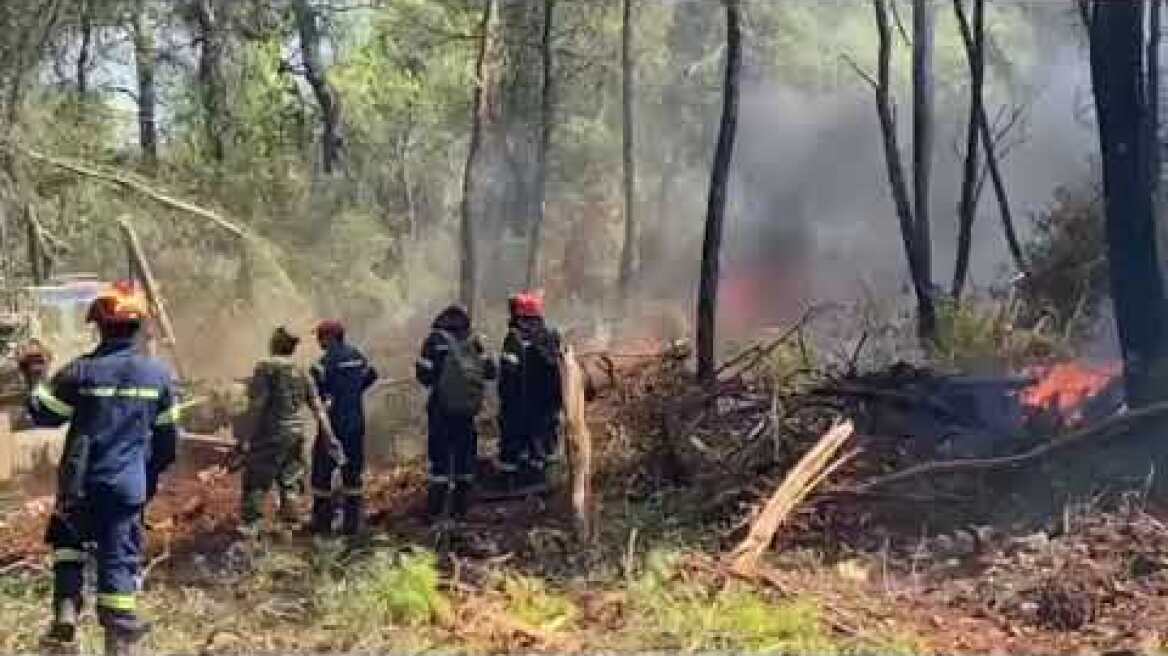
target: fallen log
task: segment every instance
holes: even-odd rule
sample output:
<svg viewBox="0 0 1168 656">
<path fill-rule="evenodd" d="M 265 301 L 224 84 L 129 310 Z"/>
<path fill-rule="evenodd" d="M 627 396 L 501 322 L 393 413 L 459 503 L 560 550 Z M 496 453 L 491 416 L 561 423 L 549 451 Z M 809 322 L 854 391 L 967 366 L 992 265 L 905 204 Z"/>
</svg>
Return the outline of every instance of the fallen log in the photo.
<svg viewBox="0 0 1168 656">
<path fill-rule="evenodd" d="M 752 576 L 757 572 L 759 558 L 772 542 L 778 529 L 810 492 L 828 476 L 855 455 L 855 452 L 833 460 L 835 455 L 852 435 L 854 428 L 852 422 L 845 422 L 834 427 L 824 434 L 816 444 L 788 473 L 754 521 L 747 536 L 728 556 L 730 569 L 743 576 Z"/>
<path fill-rule="evenodd" d="M 1142 421 L 1168 418 L 1168 402 L 1163 402 L 1122 414 L 1116 415 L 1020 454 L 995 458 L 961 459 L 927 462 L 890 474 L 872 479 L 858 486 L 849 489 L 833 490 L 833 493 L 853 492 L 867 493 L 881 487 L 927 475 L 965 471 L 1003 469 L 1023 466 L 1065 449 L 1091 441 L 1126 434 Z"/>
<path fill-rule="evenodd" d="M 212 211 L 162 193 L 144 182 L 124 173 L 103 170 L 99 168 L 64 158 L 47 155 L 9 140 L 8 146 L 35 161 L 139 193 L 165 206 L 204 218 L 236 237 L 243 238 L 246 234 L 243 229 Z"/>
</svg>

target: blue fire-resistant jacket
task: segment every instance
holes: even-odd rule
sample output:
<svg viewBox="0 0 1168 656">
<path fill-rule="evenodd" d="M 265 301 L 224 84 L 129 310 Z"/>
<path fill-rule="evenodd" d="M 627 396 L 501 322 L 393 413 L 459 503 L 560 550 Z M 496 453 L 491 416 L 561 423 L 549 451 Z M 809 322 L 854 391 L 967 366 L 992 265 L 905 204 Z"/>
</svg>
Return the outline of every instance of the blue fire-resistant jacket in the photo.
<svg viewBox="0 0 1168 656">
<path fill-rule="evenodd" d="M 329 347 L 319 362 L 312 366 L 311 372 L 321 397 L 327 403 L 329 419 L 338 438 L 343 441 L 363 438 L 365 431 L 365 419 L 363 405 L 363 393 L 377 380 L 378 374 L 363 354 L 357 348 L 345 343 L 338 343 Z"/>
<path fill-rule="evenodd" d="M 39 426 L 69 425 L 60 466 L 58 495 L 65 495 L 66 499 L 94 495 L 107 495 L 128 505 L 144 504 L 151 494 L 158 475 L 175 460 L 179 407 L 176 403 L 171 371 L 163 362 L 135 352 L 133 339 L 105 340 L 91 353 L 71 361 L 47 383 L 42 382 L 35 387 L 28 403 L 30 414 Z"/>
</svg>

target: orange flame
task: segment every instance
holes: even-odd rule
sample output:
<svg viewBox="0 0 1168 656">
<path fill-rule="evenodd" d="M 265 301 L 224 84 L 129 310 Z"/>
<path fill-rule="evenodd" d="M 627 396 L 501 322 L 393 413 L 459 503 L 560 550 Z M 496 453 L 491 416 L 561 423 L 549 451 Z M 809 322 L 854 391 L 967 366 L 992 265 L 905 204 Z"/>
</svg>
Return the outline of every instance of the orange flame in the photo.
<svg viewBox="0 0 1168 656">
<path fill-rule="evenodd" d="M 1076 362 L 1064 362 L 1034 372 L 1038 380 L 1035 384 L 1022 390 L 1020 397 L 1023 404 L 1034 409 L 1049 409 L 1057 411 L 1059 415 L 1073 420 L 1077 410 L 1089 399 L 1100 392 L 1123 371 L 1120 363 L 1114 362 L 1096 366 L 1090 366 Z"/>
</svg>

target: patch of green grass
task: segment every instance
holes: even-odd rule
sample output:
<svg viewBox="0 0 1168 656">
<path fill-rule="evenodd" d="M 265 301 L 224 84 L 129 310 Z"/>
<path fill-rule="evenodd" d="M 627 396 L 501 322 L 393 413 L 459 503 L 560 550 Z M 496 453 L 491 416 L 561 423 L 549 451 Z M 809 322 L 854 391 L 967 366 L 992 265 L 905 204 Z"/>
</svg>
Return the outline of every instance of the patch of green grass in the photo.
<svg viewBox="0 0 1168 656">
<path fill-rule="evenodd" d="M 547 631 L 559 631 L 573 626 L 578 614 L 576 606 L 565 596 L 550 590 L 542 580 L 522 575 L 509 575 L 503 581 L 503 591 L 507 598 L 508 612 L 526 624 Z"/>
<path fill-rule="evenodd" d="M 630 599 L 633 619 L 629 626 L 642 643 L 658 647 L 690 650 L 733 649 L 760 652 L 804 653 L 830 653 L 838 650 L 821 627 L 819 607 L 807 599 L 773 601 L 756 591 L 745 588 L 730 588 L 715 590 L 676 579 L 671 573 L 673 558 L 670 554 L 652 553 L 647 557 L 645 574 L 630 585 Z"/>
<path fill-rule="evenodd" d="M 387 625 L 400 625 L 415 627 L 448 621 L 452 615 L 451 602 L 439 588 L 439 575 L 434 554 L 428 552 L 417 551 L 397 554 L 376 551 L 367 561 L 355 566 L 343 577 L 326 584 L 318 594 L 318 605 L 324 624 L 357 631 L 377 630 Z"/>
</svg>

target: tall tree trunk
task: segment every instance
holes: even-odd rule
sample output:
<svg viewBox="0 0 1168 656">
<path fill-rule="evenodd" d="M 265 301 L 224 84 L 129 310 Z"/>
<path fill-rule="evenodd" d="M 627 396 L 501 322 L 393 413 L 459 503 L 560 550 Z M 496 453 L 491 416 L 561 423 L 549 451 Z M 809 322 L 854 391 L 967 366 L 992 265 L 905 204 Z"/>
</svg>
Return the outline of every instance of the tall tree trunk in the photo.
<svg viewBox="0 0 1168 656">
<path fill-rule="evenodd" d="M 27 24 L 21 22 L 19 34 L 15 37 L 16 45 L 10 55 L 13 60 L 3 115 L 5 120 L 0 123 L 0 134 L 12 128 L 17 122 L 22 103 L 26 76 L 34 70 L 55 27 L 65 0 L 52 0 L 39 3 L 35 13 Z M 12 34 L 5 37 L 11 38 Z"/>
<path fill-rule="evenodd" d="M 477 264 L 475 254 L 474 225 L 472 219 L 472 205 L 476 190 L 474 170 L 482 139 L 483 123 L 486 118 L 487 104 L 485 96 L 487 81 L 487 52 L 491 46 L 493 22 L 496 11 L 497 0 L 487 0 L 484 5 L 480 26 L 479 43 L 476 65 L 476 80 L 473 94 L 471 131 L 463 175 L 462 194 L 460 205 L 460 278 L 459 297 L 462 304 L 473 314 L 477 293 Z"/>
<path fill-rule="evenodd" d="M 540 136 L 536 152 L 536 178 L 533 199 L 533 220 L 530 229 L 526 278 L 526 286 L 530 289 L 540 285 L 542 278 L 540 267 L 540 260 L 542 241 L 542 228 L 545 210 L 547 175 L 547 160 L 554 120 L 554 92 L 552 30 L 554 23 L 555 0 L 544 0 L 543 22 L 540 45 L 541 51 L 542 80 L 540 122 Z"/>
<path fill-rule="evenodd" d="M 79 20 L 80 43 L 76 63 L 76 88 L 78 96 L 82 98 L 86 97 L 89 91 L 88 78 L 88 70 L 91 54 L 93 31 L 91 8 L 89 0 L 81 0 L 79 9 L 80 13 Z"/>
<path fill-rule="evenodd" d="M 919 256 L 921 250 L 916 243 L 918 238 L 908 182 L 906 177 L 897 135 L 897 127 L 891 85 L 891 61 L 893 50 L 892 18 L 885 0 L 873 0 L 878 39 L 877 78 L 871 81 L 875 96 L 875 104 L 879 121 L 890 190 L 897 216 L 910 276 L 916 294 L 918 309 L 918 326 L 935 326 L 935 310 L 929 280 L 922 272 Z M 923 341 L 931 341 L 933 335 L 929 333 L 921 335 Z"/>
<path fill-rule="evenodd" d="M 913 0 L 912 11 L 913 35 L 912 60 L 913 112 L 914 237 L 918 263 L 917 274 L 922 279 L 918 286 L 924 290 L 918 316 L 920 338 L 925 341 L 931 341 L 937 329 L 932 286 L 932 248 L 929 207 L 934 135 L 934 92 L 933 63 L 935 14 L 933 0 Z"/>
<path fill-rule="evenodd" d="M 970 74 L 970 103 L 961 193 L 958 209 L 958 239 L 951 293 L 954 302 L 959 301 L 966 281 L 972 244 L 972 231 L 976 215 L 978 197 L 976 193 L 978 177 L 979 111 L 982 106 L 984 83 L 984 0 L 973 0 L 973 24 L 971 28 L 963 6 L 964 0 L 953 0 L 958 23 L 964 40 Z"/>
<path fill-rule="evenodd" d="M 1165 0 L 1147 0 L 1148 20 L 1148 33 L 1146 41 L 1144 88 L 1144 93 L 1146 108 L 1145 115 L 1146 139 L 1147 143 L 1159 143 L 1160 113 L 1160 60 L 1162 4 Z M 1160 188 L 1159 180 L 1161 169 L 1161 153 L 1159 148 L 1153 148 L 1146 159 L 1149 168 L 1148 181 L 1152 187 L 1154 212 L 1160 208 Z"/>
<path fill-rule="evenodd" d="M 143 163 L 151 172 L 155 169 L 157 162 L 157 133 L 156 114 L 157 96 L 155 78 L 156 55 L 154 25 L 149 13 L 148 0 L 136 0 L 132 26 L 137 78 L 137 95 L 139 140 Z"/>
<path fill-rule="evenodd" d="M 720 268 L 720 253 L 723 231 L 728 181 L 736 134 L 739 98 L 739 78 L 742 58 L 740 24 L 739 0 L 724 0 L 726 12 L 726 57 L 722 115 L 712 169 L 703 245 L 697 318 L 697 362 L 699 379 L 708 385 L 715 380 L 715 325 Z"/>
<path fill-rule="evenodd" d="M 1139 2 L 1094 2 L 1090 16 L 1092 80 L 1095 95 L 1102 156 L 1106 226 L 1112 297 L 1123 360 L 1128 404 L 1136 408 L 1168 397 L 1168 378 L 1165 364 L 1166 312 L 1163 281 L 1158 265 L 1155 226 L 1148 161 L 1153 143 L 1144 139 L 1147 107 L 1142 94 L 1143 56 L 1143 8 Z"/>
<path fill-rule="evenodd" d="M 633 58 L 632 9 L 633 0 L 623 0 L 622 35 L 622 91 L 623 143 L 622 148 L 624 199 L 624 239 L 619 272 L 619 286 L 622 297 L 628 299 L 638 264 L 638 227 L 636 219 L 636 184 L 634 150 L 634 106 L 635 62 Z"/>
<path fill-rule="evenodd" d="M 194 0 L 191 9 L 198 33 L 199 55 L 196 75 L 203 112 L 204 132 L 208 154 L 215 162 L 222 162 L 226 154 L 225 140 L 226 118 L 226 95 L 221 69 L 223 50 L 223 39 L 221 21 L 216 0 Z"/>
<path fill-rule="evenodd" d="M 337 96 L 327 78 L 327 72 L 321 56 L 321 40 L 317 13 L 311 6 L 309 0 L 294 0 L 293 6 L 297 27 L 304 75 L 316 98 L 320 113 L 322 167 L 324 174 L 332 174 L 339 162 L 342 144 L 341 133 L 341 110 Z"/>
</svg>

